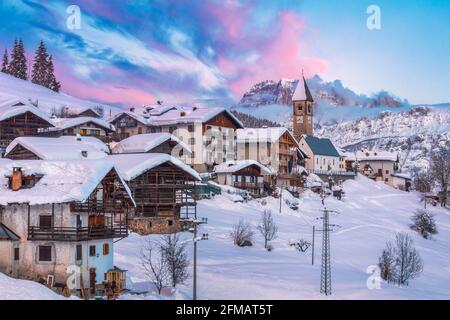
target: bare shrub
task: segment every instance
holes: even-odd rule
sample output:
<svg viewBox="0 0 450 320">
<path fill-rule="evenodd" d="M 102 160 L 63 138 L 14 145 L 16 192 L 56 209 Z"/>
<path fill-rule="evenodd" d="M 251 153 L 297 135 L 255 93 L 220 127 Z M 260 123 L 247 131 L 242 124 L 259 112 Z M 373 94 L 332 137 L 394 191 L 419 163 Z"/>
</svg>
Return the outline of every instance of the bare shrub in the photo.
<svg viewBox="0 0 450 320">
<path fill-rule="evenodd" d="M 239 223 L 234 225 L 233 230 L 231 233 L 231 236 L 234 242 L 234 244 L 240 247 L 251 246 L 253 245 L 252 241 L 253 241 L 254 232 L 253 232 L 250 224 L 240 219 Z"/>
<path fill-rule="evenodd" d="M 289 245 L 294 247 L 300 252 L 306 252 L 311 245 L 311 242 L 308 241 L 303 239 L 301 239 L 298 241 L 290 242 Z"/>
</svg>

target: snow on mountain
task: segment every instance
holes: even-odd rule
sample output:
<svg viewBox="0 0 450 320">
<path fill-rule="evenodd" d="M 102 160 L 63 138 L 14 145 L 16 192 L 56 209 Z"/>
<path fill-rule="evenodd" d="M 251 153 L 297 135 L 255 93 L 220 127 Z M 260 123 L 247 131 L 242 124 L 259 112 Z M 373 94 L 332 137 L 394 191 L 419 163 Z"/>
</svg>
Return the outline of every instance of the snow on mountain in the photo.
<svg viewBox="0 0 450 320">
<path fill-rule="evenodd" d="M 450 104 L 444 104 L 432 106 L 414 106 L 409 104 L 407 100 L 399 98 L 384 91 L 379 92 L 371 96 L 357 94 L 350 89 L 343 86 L 342 81 L 325 82 L 318 75 L 306 80 L 315 101 L 315 112 L 314 116 L 315 126 L 315 135 L 330 138 L 339 146 L 344 147 L 351 152 L 363 147 L 373 149 L 388 150 L 392 148 L 400 151 L 404 168 L 408 169 L 414 166 L 427 166 L 430 153 L 433 148 L 449 140 Z M 255 117 L 271 120 L 290 128 L 292 124 L 292 113 L 291 98 L 299 80 L 283 79 L 277 82 L 269 80 L 261 82 L 253 86 L 248 92 L 244 94 L 240 102 L 231 108 L 237 111 L 250 114 Z"/>
<path fill-rule="evenodd" d="M 355 151 L 363 148 L 383 150 L 393 149 L 399 151 L 401 164 L 404 170 L 408 171 L 411 167 L 426 167 L 428 164 L 428 159 L 431 155 L 432 150 L 439 146 L 443 146 L 450 141 L 450 115 L 448 108 L 436 108 L 420 106 L 403 112 L 385 111 L 374 117 L 370 118 L 366 117 L 353 121 L 345 121 L 338 123 L 318 124 L 315 129 L 315 134 L 322 137 L 327 137 L 333 140 L 337 145 L 342 147 L 349 151 Z"/>
<path fill-rule="evenodd" d="M 58 110 L 62 107 L 67 107 L 74 112 L 79 112 L 86 108 L 93 108 L 101 106 L 107 110 L 111 108 L 114 110 L 118 108 L 99 103 L 76 98 L 65 93 L 58 93 L 44 87 L 35 84 L 30 81 L 25 81 L 0 72 L 0 102 L 12 99 L 19 98 L 38 106 L 42 110 L 50 115 L 53 110 Z"/>
<path fill-rule="evenodd" d="M 198 201 L 198 217 L 208 217 L 208 224 L 200 226 L 200 233 L 209 233 L 209 240 L 198 243 L 198 299 L 373 299 L 450 299 L 448 273 L 450 246 L 450 216 L 447 210 L 439 207 L 430 207 L 431 211 L 435 214 L 439 233 L 430 240 L 425 240 L 409 228 L 410 218 L 415 210 L 423 207 L 418 193 L 398 191 L 380 182 L 375 182 L 360 175 L 355 180 L 345 181 L 344 188 L 346 195 L 342 201 L 329 197 L 325 199 L 326 206 L 341 213 L 331 215 L 331 223 L 341 226 L 331 233 L 331 258 L 332 296 L 326 297 L 319 292 L 320 285 L 321 233 L 316 233 L 315 244 L 315 264 L 311 266 L 311 248 L 303 254 L 288 244 L 292 240 L 312 240 L 312 226 L 316 225 L 316 230 L 321 228 L 322 205 L 319 195 L 306 191 L 297 200 L 283 190 L 283 199 L 298 202 L 298 211 L 291 210 L 284 200 L 279 214 L 279 199 L 267 197 L 264 204 L 260 198 L 246 203 L 236 203 L 232 201 L 233 195 L 226 192 L 210 200 Z M 386 242 L 394 240 L 397 232 L 404 232 L 410 234 L 418 251 L 424 262 L 424 271 L 418 278 L 411 280 L 409 286 L 402 288 L 381 281 L 381 288 L 372 290 L 366 286 L 371 274 L 367 273 L 367 267 L 376 265 Z M 115 245 L 115 264 L 127 270 L 136 287 L 153 290 L 140 264 L 140 251 L 148 239 L 157 240 L 161 235 L 140 236 L 133 234 Z M 271 210 L 279 230 L 278 237 L 270 243 L 275 250 L 268 252 L 264 249 L 264 242 L 256 227 L 265 209 Z M 242 219 L 250 223 L 255 233 L 252 247 L 241 248 L 234 245 L 230 235 L 234 225 Z M 180 294 L 173 299 L 184 299 L 192 297 L 192 278 L 186 284 L 178 288 Z M 188 242 L 188 253 L 192 254 L 192 233 L 181 233 L 181 237 Z M 137 299 L 155 299 L 159 297 L 151 293 L 144 295 L 123 297 Z"/>
</svg>

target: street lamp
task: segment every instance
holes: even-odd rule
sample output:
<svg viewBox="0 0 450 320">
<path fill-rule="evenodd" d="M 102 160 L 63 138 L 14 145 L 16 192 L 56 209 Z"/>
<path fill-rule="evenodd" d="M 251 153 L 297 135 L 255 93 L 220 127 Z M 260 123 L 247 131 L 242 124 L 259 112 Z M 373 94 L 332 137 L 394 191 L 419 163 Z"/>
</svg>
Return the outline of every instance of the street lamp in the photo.
<svg viewBox="0 0 450 320">
<path fill-rule="evenodd" d="M 209 236 L 208 233 L 205 233 L 200 236 L 197 236 L 197 226 L 201 224 L 207 224 L 208 219 L 204 217 L 199 220 L 196 220 L 198 219 L 192 221 L 192 226 L 194 226 L 190 228 L 187 226 L 189 231 L 194 233 L 193 234 L 194 251 L 193 266 L 193 300 L 197 300 L 197 242 L 204 240 L 208 240 Z"/>
</svg>

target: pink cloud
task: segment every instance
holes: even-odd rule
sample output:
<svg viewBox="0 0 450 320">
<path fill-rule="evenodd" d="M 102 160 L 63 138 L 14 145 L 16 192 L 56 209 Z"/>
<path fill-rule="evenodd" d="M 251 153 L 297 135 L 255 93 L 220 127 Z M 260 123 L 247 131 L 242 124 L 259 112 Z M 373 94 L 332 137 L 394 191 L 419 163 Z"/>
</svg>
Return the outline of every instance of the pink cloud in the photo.
<svg viewBox="0 0 450 320">
<path fill-rule="evenodd" d="M 302 55 L 303 47 L 301 40 L 302 33 L 304 32 L 304 19 L 298 15 L 291 12 L 280 12 L 278 18 L 278 31 L 272 36 L 268 38 L 261 44 L 258 52 L 259 56 L 254 62 L 247 62 L 243 59 L 230 58 L 223 56 L 218 57 L 218 66 L 230 80 L 229 86 L 232 92 L 238 97 L 256 83 L 267 79 L 294 78 L 300 77 L 302 67 L 307 77 L 316 74 L 322 75 L 327 69 L 327 62 L 323 59 L 311 57 L 306 57 Z"/>
</svg>

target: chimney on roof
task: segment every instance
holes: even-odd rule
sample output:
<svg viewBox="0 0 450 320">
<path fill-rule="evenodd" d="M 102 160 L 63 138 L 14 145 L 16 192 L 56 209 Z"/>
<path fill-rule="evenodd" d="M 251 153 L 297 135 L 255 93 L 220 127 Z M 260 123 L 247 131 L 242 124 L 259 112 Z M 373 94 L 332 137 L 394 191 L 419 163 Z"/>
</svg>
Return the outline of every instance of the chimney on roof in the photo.
<svg viewBox="0 0 450 320">
<path fill-rule="evenodd" d="M 163 101 L 159 100 L 157 102 L 158 105 L 162 105 L 163 103 Z"/>
<path fill-rule="evenodd" d="M 84 150 L 82 150 L 81 153 L 82 157 L 87 158 L 88 156 L 88 151 Z"/>
<path fill-rule="evenodd" d="M 129 111 L 134 113 L 135 112 L 135 108 L 133 107 L 132 107 L 128 110 L 131 110 Z"/>
<path fill-rule="evenodd" d="M 196 111 L 197 109 L 197 107 L 195 105 L 193 108 L 193 111 Z"/>
<path fill-rule="evenodd" d="M 185 110 L 184 112 L 183 110 L 180 114 L 181 117 L 184 117 L 186 114 Z"/>
<path fill-rule="evenodd" d="M 23 178 L 22 169 L 19 167 L 13 167 L 13 172 L 11 180 L 11 188 L 13 191 L 17 191 L 21 189 L 22 185 L 22 176 Z"/>
</svg>

